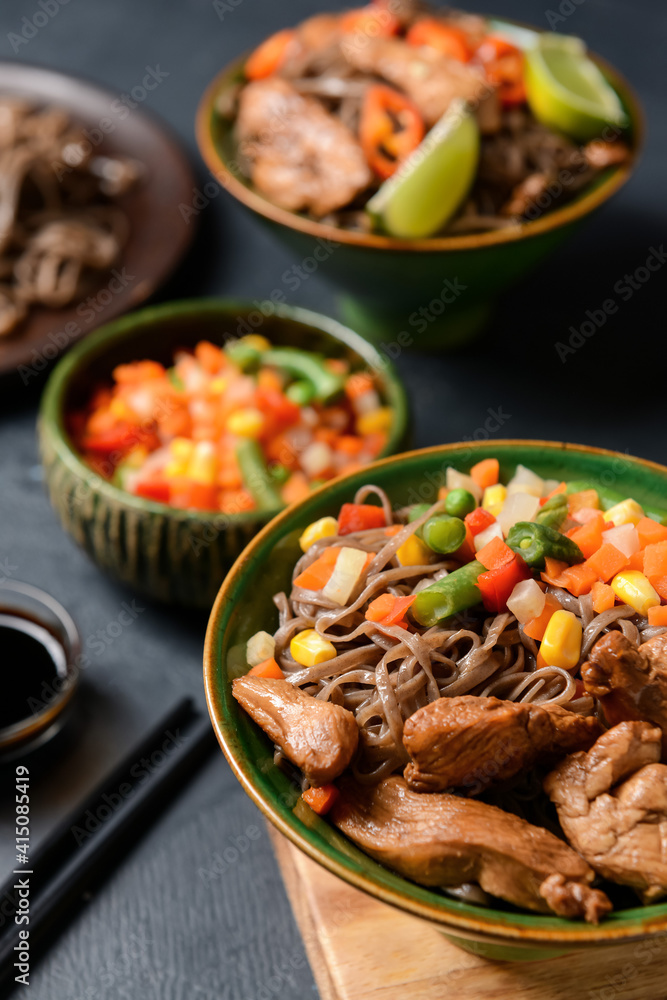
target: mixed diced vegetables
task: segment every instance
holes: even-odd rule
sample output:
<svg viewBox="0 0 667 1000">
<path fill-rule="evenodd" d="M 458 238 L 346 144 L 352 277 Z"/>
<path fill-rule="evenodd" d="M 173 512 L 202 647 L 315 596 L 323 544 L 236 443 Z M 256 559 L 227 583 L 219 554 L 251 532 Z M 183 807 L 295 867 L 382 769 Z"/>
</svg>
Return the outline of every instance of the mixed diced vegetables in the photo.
<svg viewBox="0 0 667 1000">
<path fill-rule="evenodd" d="M 231 513 L 275 510 L 306 495 L 313 487 L 338 474 L 353 471 L 377 457 L 387 443 L 393 412 L 383 402 L 373 373 L 352 369 L 349 361 L 273 344 L 260 335 L 250 335 L 221 346 L 201 340 L 192 351 L 178 351 L 170 368 L 150 359 L 119 365 L 114 369 L 111 383 L 96 390 L 86 408 L 69 416 L 70 433 L 77 447 L 94 470 L 131 494 L 177 507 Z"/>
</svg>

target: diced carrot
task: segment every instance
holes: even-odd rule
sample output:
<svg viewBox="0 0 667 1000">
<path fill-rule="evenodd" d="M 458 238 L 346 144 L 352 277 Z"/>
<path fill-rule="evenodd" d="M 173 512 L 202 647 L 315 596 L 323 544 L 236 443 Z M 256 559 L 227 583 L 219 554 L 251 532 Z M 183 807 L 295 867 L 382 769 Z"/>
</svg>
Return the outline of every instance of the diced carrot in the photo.
<svg viewBox="0 0 667 1000">
<path fill-rule="evenodd" d="M 474 543 L 474 536 L 468 524 L 465 524 L 466 532 L 466 538 L 460 547 L 453 554 L 453 558 L 463 563 L 469 562 L 475 559 L 476 555 Z"/>
<path fill-rule="evenodd" d="M 474 481 L 482 490 L 498 483 L 499 473 L 499 462 L 497 458 L 487 458 L 475 464 L 470 471 L 470 475 Z"/>
<path fill-rule="evenodd" d="M 265 678 L 280 679 L 284 679 L 284 674 L 274 657 L 271 657 L 255 666 L 249 671 L 247 676 L 255 676 Z"/>
<path fill-rule="evenodd" d="M 389 537 L 392 537 L 399 533 L 402 529 L 403 525 L 392 525 L 384 529 L 384 534 Z"/>
<path fill-rule="evenodd" d="M 338 797 L 339 793 L 334 784 L 328 784 L 317 788 L 311 787 L 302 793 L 303 801 L 314 811 L 320 815 L 325 815 L 331 808 Z"/>
<path fill-rule="evenodd" d="M 581 526 L 567 533 L 570 538 L 576 543 L 581 550 L 585 558 L 589 558 L 599 549 L 603 542 L 603 528 L 606 524 L 603 516 L 600 512 L 596 512 L 596 516 Z"/>
<path fill-rule="evenodd" d="M 446 499 L 450 491 L 450 489 L 445 486 L 443 486 L 438 489 L 437 499 L 440 500 Z"/>
<path fill-rule="evenodd" d="M 466 515 L 464 519 L 465 523 L 470 529 L 474 535 L 479 534 L 494 523 L 496 519 L 493 514 L 481 507 L 478 507 Z"/>
<path fill-rule="evenodd" d="M 363 447 L 363 442 L 361 438 L 353 435 L 341 435 L 336 442 L 335 446 L 336 450 L 350 456 L 357 456 Z"/>
<path fill-rule="evenodd" d="M 341 358 L 327 358 L 324 362 L 324 366 L 331 372 L 338 375 L 346 375 L 349 371 L 349 363 Z"/>
<path fill-rule="evenodd" d="M 648 609 L 648 620 L 649 626 L 660 627 L 667 627 L 667 605 L 659 605 Z"/>
<path fill-rule="evenodd" d="M 580 563 L 569 567 L 562 572 L 560 579 L 563 585 L 574 597 L 579 597 L 590 592 L 592 586 L 598 579 L 597 572 L 585 563 Z"/>
<path fill-rule="evenodd" d="M 599 509 L 591 507 L 582 507 L 573 513 L 571 516 L 573 520 L 580 524 L 586 524 L 590 521 L 596 519 L 601 513 Z M 613 526 L 612 522 L 604 522 L 608 527 Z"/>
<path fill-rule="evenodd" d="M 651 582 L 655 590 L 664 601 L 667 601 L 667 576 L 655 577 Z"/>
<path fill-rule="evenodd" d="M 615 595 L 611 586 L 607 584 L 597 581 L 591 586 L 591 591 L 593 602 L 593 609 L 597 615 L 614 607 L 615 599 Z"/>
<path fill-rule="evenodd" d="M 221 348 L 208 341 L 202 340 L 195 346 L 195 356 L 204 370 L 210 374 L 216 375 L 225 364 L 225 356 Z"/>
<path fill-rule="evenodd" d="M 255 508 L 255 502 L 251 495 L 244 489 L 229 488 L 221 492 L 219 500 L 219 504 L 221 512 L 232 514 L 256 509 Z"/>
<path fill-rule="evenodd" d="M 568 567 L 566 562 L 557 560 L 551 557 L 545 557 L 545 569 L 541 574 L 541 579 L 553 586 L 561 586 L 560 582 L 560 578 L 563 572 Z"/>
<path fill-rule="evenodd" d="M 644 548 L 649 544 L 663 541 L 667 541 L 667 526 L 662 525 L 648 517 L 642 517 L 636 526 L 639 538 L 640 547 Z"/>
<path fill-rule="evenodd" d="M 406 611 L 416 599 L 417 594 L 399 597 L 389 594 L 383 594 L 370 603 L 365 615 L 366 620 L 381 623 L 385 625 L 398 624 L 403 617 Z"/>
<path fill-rule="evenodd" d="M 347 380 L 345 384 L 345 392 L 348 398 L 352 400 L 356 399 L 373 389 L 374 385 L 373 377 L 367 373 L 358 372 L 351 375 Z"/>
<path fill-rule="evenodd" d="M 643 571 L 649 580 L 667 575 L 667 540 L 653 543 L 647 545 L 644 550 L 644 556 Z"/>
<path fill-rule="evenodd" d="M 644 571 L 644 551 L 639 550 L 629 557 L 629 568 L 633 570 L 637 570 L 643 573 Z"/>
<path fill-rule="evenodd" d="M 375 457 L 385 448 L 388 438 L 387 432 L 382 431 L 376 431 L 372 433 L 365 435 L 363 439 L 364 448 L 374 457 Z"/>
<path fill-rule="evenodd" d="M 343 535 L 386 526 L 386 519 L 383 508 L 375 505 L 369 504 L 343 503 L 338 516 L 338 534 Z"/>
<path fill-rule="evenodd" d="M 545 600 L 545 605 L 541 614 L 527 623 L 523 627 L 524 633 L 531 638 L 537 641 L 541 641 L 544 635 L 549 621 L 554 613 L 561 608 L 560 602 L 551 594 L 547 594 Z"/>
<path fill-rule="evenodd" d="M 245 75 L 250 80 L 256 80 L 265 78 L 277 71 L 283 62 L 292 43 L 296 36 L 294 29 L 284 29 L 267 38 L 250 56 L 245 65 Z"/>
<path fill-rule="evenodd" d="M 112 376 L 117 383 L 122 384 L 135 384 L 152 379 L 163 377 L 165 374 L 165 369 L 163 365 L 157 362 L 149 360 L 144 360 L 118 365 L 113 369 Z"/>
<path fill-rule="evenodd" d="M 295 578 L 293 582 L 295 586 L 310 590 L 319 590 L 324 587 L 332 575 L 340 550 L 340 546 L 327 546 L 321 555 Z"/>
<path fill-rule="evenodd" d="M 573 518 L 574 513 L 580 509 L 586 507 L 599 509 L 599 500 L 597 492 L 593 488 L 576 493 L 571 494 L 568 498 L 568 515 Z"/>
<path fill-rule="evenodd" d="M 276 370 L 268 368 L 261 368 L 257 375 L 257 388 L 277 392 L 283 392 L 283 382 L 280 376 Z"/>
<path fill-rule="evenodd" d="M 310 487 L 307 477 L 301 472 L 298 471 L 293 473 L 282 488 L 282 498 L 286 504 L 290 504 L 295 503 L 302 499 L 310 493 Z"/>
<path fill-rule="evenodd" d="M 585 562 L 596 574 L 601 581 L 607 582 L 620 571 L 627 567 L 629 558 L 612 544 L 608 542 L 604 542 L 602 546 Z"/>
<path fill-rule="evenodd" d="M 503 540 L 495 536 L 494 538 L 479 550 L 476 555 L 476 559 L 488 570 L 495 569 L 509 562 L 514 558 L 515 554 Z"/>
</svg>

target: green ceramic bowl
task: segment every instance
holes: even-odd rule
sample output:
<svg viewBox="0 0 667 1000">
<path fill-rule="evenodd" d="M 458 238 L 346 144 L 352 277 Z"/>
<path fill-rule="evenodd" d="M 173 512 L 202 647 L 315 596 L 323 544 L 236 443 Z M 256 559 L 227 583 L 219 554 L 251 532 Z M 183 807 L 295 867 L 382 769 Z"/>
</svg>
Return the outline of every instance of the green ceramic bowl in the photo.
<svg viewBox="0 0 667 1000">
<path fill-rule="evenodd" d="M 509 440 L 443 446 L 415 451 L 373 463 L 369 468 L 327 484 L 302 502 L 282 513 L 261 531 L 236 562 L 218 594 L 209 623 L 205 647 L 204 675 L 209 711 L 221 746 L 243 788 L 278 829 L 318 863 L 348 882 L 378 898 L 426 920 L 450 936 L 456 943 L 489 957 L 509 960 L 543 958 L 585 947 L 599 947 L 667 931 L 667 903 L 618 911 L 598 927 L 517 910 L 507 905 L 483 907 L 460 902 L 406 880 L 365 855 L 328 823 L 299 802 L 299 790 L 273 762 L 272 745 L 231 696 L 231 679 L 246 671 L 245 642 L 258 629 L 274 630 L 278 615 L 271 594 L 289 588 L 292 568 L 300 553 L 297 540 L 305 525 L 322 516 L 336 514 L 342 502 L 348 501 L 361 484 L 369 481 L 385 489 L 395 504 L 434 500 L 449 464 L 464 470 L 485 457 L 498 456 L 503 477 L 508 477 L 519 461 L 546 477 L 583 479 L 627 492 L 641 501 L 664 505 L 667 494 L 667 467 L 613 452 L 562 443 Z"/>
<path fill-rule="evenodd" d="M 65 414 L 86 401 L 94 383 L 108 379 L 115 364 L 145 358 L 169 362 L 175 348 L 193 346 L 203 338 L 219 343 L 229 334 L 239 335 L 258 329 L 273 342 L 322 352 L 329 357 L 347 357 L 353 364 L 375 368 L 381 395 L 395 413 L 394 425 L 383 454 L 392 454 L 404 446 L 408 430 L 408 407 L 403 387 L 390 365 L 361 337 L 335 321 L 307 310 L 268 303 L 261 304 L 227 300 L 190 300 L 147 308 L 100 328 L 69 352 L 54 370 L 45 389 L 37 425 L 48 494 L 63 526 L 102 569 L 144 594 L 166 602 L 209 610 L 224 576 L 245 545 L 276 512 L 227 515 L 178 509 L 131 495 L 96 475 L 75 452 L 65 430 Z"/>
<path fill-rule="evenodd" d="M 492 232 L 414 240 L 404 240 L 343 230 L 277 207 L 252 187 L 240 170 L 232 124 L 215 110 L 243 79 L 244 55 L 223 70 L 204 93 L 197 113 L 196 132 L 200 150 L 214 177 L 230 194 L 270 225 L 294 252 L 294 265 L 309 273 L 318 268 L 343 289 L 343 318 L 354 328 L 380 345 L 387 357 L 396 358 L 404 347 L 447 349 L 465 341 L 484 327 L 496 296 L 523 277 L 568 238 L 582 222 L 624 184 L 632 172 L 641 143 L 642 116 L 638 100 L 619 73 L 595 56 L 596 62 L 618 92 L 631 121 L 628 137 L 636 154 L 629 163 L 606 170 L 569 203 L 532 221 Z M 508 20 L 497 24 L 516 25 Z"/>
</svg>

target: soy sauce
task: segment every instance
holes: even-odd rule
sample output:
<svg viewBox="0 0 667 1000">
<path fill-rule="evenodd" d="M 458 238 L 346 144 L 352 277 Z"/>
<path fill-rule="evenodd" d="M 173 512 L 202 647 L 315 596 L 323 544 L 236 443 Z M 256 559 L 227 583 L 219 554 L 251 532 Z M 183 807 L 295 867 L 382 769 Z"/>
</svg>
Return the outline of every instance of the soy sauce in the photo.
<svg viewBox="0 0 667 1000">
<path fill-rule="evenodd" d="M 67 672 L 67 661 L 65 651 L 59 640 L 39 622 L 20 616 L 13 612 L 0 609 L 0 728 L 13 725 L 31 717 L 51 702 Z"/>
</svg>

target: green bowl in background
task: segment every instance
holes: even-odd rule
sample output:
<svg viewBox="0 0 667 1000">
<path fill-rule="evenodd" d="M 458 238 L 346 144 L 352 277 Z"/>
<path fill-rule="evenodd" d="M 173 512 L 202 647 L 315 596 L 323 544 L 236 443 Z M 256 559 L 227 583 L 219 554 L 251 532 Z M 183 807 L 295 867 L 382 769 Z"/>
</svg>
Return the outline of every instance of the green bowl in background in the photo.
<svg viewBox="0 0 667 1000">
<path fill-rule="evenodd" d="M 382 346 L 386 356 L 396 358 L 402 348 L 447 349 L 467 341 L 484 327 L 497 296 L 522 278 L 566 240 L 591 213 L 611 197 L 630 177 L 641 145 L 643 123 L 639 100 L 619 73 L 596 56 L 592 56 L 619 95 L 631 122 L 627 137 L 635 154 L 628 163 L 606 169 L 572 200 L 536 219 L 495 231 L 411 240 L 345 230 L 278 207 L 253 188 L 240 169 L 232 122 L 220 115 L 215 108 L 244 81 L 245 55 L 221 71 L 203 95 L 197 112 L 196 131 L 200 151 L 214 177 L 230 194 L 272 227 L 294 253 L 294 266 L 308 273 L 318 269 L 342 289 L 342 317 L 355 329 Z M 507 19 L 493 22 L 496 32 L 505 25 L 510 34 L 521 26 Z"/>
<path fill-rule="evenodd" d="M 101 569 L 151 598 L 187 607 L 210 608 L 224 576 L 245 545 L 276 512 L 226 514 L 179 509 L 127 493 L 95 473 L 75 451 L 64 426 L 67 411 L 85 404 L 95 384 L 110 380 L 112 368 L 119 363 L 148 358 L 169 363 L 175 348 L 192 347 L 203 338 L 220 344 L 226 336 L 259 331 L 275 343 L 317 351 L 331 357 L 345 357 L 355 365 L 374 368 L 383 402 L 394 410 L 394 423 L 383 454 L 390 455 L 406 444 L 409 420 L 406 396 L 396 373 L 368 342 L 338 322 L 304 309 L 272 304 L 210 299 L 170 303 L 141 310 L 100 328 L 75 347 L 58 364 L 48 380 L 39 412 L 38 433 L 46 484 L 52 504 L 65 528 Z"/>
<path fill-rule="evenodd" d="M 547 478 L 586 480 L 633 496 L 640 502 L 664 506 L 667 495 L 667 467 L 619 453 L 557 442 L 506 440 L 447 445 L 410 452 L 373 463 L 366 469 L 332 481 L 272 520 L 243 552 L 228 575 L 218 595 L 209 621 L 204 656 L 204 675 L 209 712 L 221 747 L 244 789 L 272 823 L 300 849 L 335 874 L 378 899 L 424 919 L 461 946 L 489 958 L 511 960 L 546 958 L 580 949 L 613 945 L 667 932 L 667 902 L 617 911 L 598 926 L 522 911 L 500 902 L 497 907 L 467 904 L 407 880 L 364 854 L 336 829 L 301 803 L 300 790 L 273 762 L 273 745 L 231 696 L 231 680 L 248 670 L 244 652 L 247 639 L 258 630 L 275 631 L 278 614 L 271 595 L 289 589 L 293 566 L 301 554 L 297 539 L 306 525 L 323 516 L 337 514 L 342 503 L 351 500 L 356 490 L 366 482 L 385 488 L 393 504 L 435 501 L 449 464 L 465 471 L 482 458 L 498 457 L 505 482 L 519 462 Z"/>
</svg>

